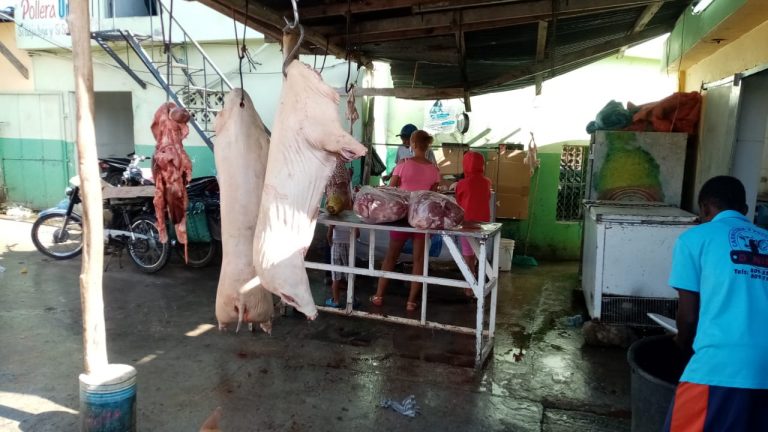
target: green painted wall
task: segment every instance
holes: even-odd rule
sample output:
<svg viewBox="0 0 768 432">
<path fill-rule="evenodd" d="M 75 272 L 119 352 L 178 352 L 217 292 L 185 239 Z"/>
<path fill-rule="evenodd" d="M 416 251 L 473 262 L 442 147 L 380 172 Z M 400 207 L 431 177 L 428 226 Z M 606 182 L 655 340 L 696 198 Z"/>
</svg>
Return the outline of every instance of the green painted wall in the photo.
<svg viewBox="0 0 768 432">
<path fill-rule="evenodd" d="M 64 198 L 64 189 L 68 183 L 68 179 L 75 175 L 74 148 L 74 143 L 61 140 L 41 139 L 0 138 L 0 168 L 6 190 L 6 200 L 10 203 L 20 204 L 36 210 L 44 209 L 55 205 Z"/>
<path fill-rule="evenodd" d="M 689 50 L 729 16 L 742 7 L 748 0 L 715 0 L 705 11 L 698 15 L 692 15 L 690 9 L 686 9 L 677 22 L 668 39 L 668 43 L 665 49 L 663 61 L 667 67 L 678 61 L 681 55 Z"/>
<path fill-rule="evenodd" d="M 216 168 L 213 153 L 207 146 L 185 146 L 185 149 L 192 162 L 193 172 L 193 178 L 198 177 L 216 175 Z M 138 154 L 150 157 L 154 154 L 155 149 L 155 145 L 140 145 L 138 144 L 135 146 L 137 155 Z M 144 166 L 149 167 L 149 161 L 144 162 Z"/>
<path fill-rule="evenodd" d="M 502 237 L 516 240 L 515 254 L 532 256 L 539 260 L 574 260 L 579 259 L 580 255 L 582 224 L 578 222 L 557 222 L 556 217 L 556 209 L 559 177 L 561 145 L 552 145 L 539 149 L 540 167 L 531 179 L 531 193 L 529 201 L 529 220 L 501 220 L 503 227 Z M 526 253 L 525 248 L 526 235 L 528 239 L 528 247 Z"/>
</svg>

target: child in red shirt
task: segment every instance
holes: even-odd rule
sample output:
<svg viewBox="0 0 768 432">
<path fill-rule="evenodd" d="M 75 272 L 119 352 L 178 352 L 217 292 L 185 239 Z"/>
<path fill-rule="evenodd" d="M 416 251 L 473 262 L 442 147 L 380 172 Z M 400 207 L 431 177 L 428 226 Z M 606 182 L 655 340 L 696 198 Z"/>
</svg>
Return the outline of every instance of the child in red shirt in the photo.
<svg viewBox="0 0 768 432">
<path fill-rule="evenodd" d="M 483 155 L 477 152 L 469 151 L 463 155 L 463 164 L 464 178 L 457 183 L 455 191 L 457 203 L 461 206 L 465 213 L 464 221 L 479 222 L 490 222 L 490 214 L 491 180 L 484 176 L 485 161 Z M 461 237 L 461 249 L 465 261 L 477 277 L 477 259 L 466 237 Z M 471 298 L 472 294 L 471 289 L 466 289 L 465 294 Z"/>
</svg>

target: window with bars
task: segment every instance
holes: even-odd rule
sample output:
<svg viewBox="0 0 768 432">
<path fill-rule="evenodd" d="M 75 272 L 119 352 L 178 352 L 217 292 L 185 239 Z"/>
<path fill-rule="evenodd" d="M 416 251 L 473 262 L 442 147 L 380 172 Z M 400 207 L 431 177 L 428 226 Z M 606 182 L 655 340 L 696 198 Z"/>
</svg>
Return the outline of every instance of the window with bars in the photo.
<svg viewBox="0 0 768 432">
<path fill-rule="evenodd" d="M 564 146 L 561 155 L 559 174 L 559 179 L 557 201 L 557 221 L 566 222 L 581 220 L 583 208 L 582 201 L 584 197 L 586 184 L 586 161 L 588 148 L 585 146 Z"/>
</svg>

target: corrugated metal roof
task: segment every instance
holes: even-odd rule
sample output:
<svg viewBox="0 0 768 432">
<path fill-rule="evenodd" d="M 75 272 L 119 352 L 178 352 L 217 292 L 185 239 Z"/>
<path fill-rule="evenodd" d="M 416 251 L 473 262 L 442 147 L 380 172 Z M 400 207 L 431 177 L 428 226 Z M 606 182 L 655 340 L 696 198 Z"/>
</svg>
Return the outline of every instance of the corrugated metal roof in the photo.
<svg viewBox="0 0 768 432">
<path fill-rule="evenodd" d="M 472 95 L 522 87 L 534 83 L 538 74 L 544 79 L 571 71 L 617 52 L 621 47 L 636 44 L 671 31 L 677 19 L 691 1 L 685 0 L 654 0 L 382 0 L 301 0 L 299 4 L 300 21 L 308 32 L 302 47 L 311 52 L 324 53 L 326 45 L 331 54 L 344 57 L 349 53 L 361 61 L 380 60 L 390 63 L 395 87 L 408 88 L 467 89 Z M 251 0 L 248 24 L 269 35 L 279 37 L 283 25 L 282 16 L 292 16 L 285 0 Z M 244 0 L 200 0 L 222 11 L 244 10 Z M 540 40 L 538 28 L 547 25 L 546 38 Z M 643 20 L 647 24 L 641 29 L 635 28 Z M 544 56 L 537 61 L 537 52 L 542 52 Z"/>
</svg>

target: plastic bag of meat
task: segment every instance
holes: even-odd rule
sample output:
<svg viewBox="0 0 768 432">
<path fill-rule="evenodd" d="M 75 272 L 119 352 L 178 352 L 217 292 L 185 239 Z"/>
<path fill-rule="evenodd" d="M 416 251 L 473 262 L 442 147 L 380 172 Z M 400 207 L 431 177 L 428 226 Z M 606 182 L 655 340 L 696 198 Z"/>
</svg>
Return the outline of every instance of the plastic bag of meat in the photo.
<svg viewBox="0 0 768 432">
<path fill-rule="evenodd" d="M 385 187 L 376 188 L 368 186 L 364 186 L 356 193 L 353 209 L 356 215 L 360 217 L 365 223 L 384 223 L 397 221 L 406 217 L 408 213 L 409 192 L 397 188 Z"/>
<path fill-rule="evenodd" d="M 454 199 L 436 192 L 428 191 L 411 192 L 410 202 L 408 212 L 408 222 L 412 227 L 420 229 L 452 229 L 460 226 L 464 219 L 464 210 L 456 203 Z"/>
</svg>

